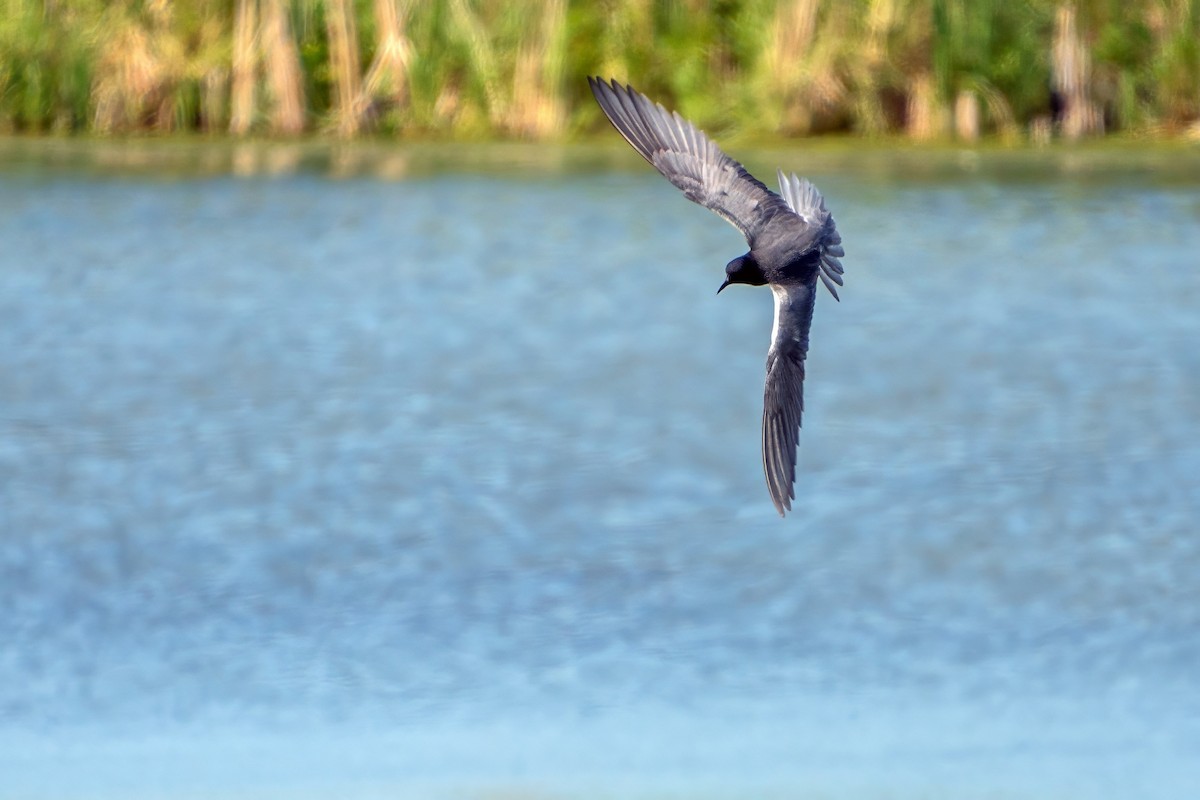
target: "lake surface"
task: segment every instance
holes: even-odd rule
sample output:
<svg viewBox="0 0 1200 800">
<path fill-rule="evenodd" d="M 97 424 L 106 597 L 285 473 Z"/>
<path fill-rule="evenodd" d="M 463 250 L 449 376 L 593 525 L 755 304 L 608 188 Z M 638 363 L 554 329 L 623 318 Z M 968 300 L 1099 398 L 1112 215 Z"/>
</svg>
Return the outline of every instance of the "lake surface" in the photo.
<svg viewBox="0 0 1200 800">
<path fill-rule="evenodd" d="M 777 163 L 815 179 L 845 237 L 847 282 L 840 304 L 821 291 L 812 338 L 794 513 L 781 521 L 769 501 L 757 452 L 771 293 L 739 286 L 714 297 L 726 261 L 745 250 L 737 231 L 682 197 L 624 149 L 250 146 L 6 142 L 0 161 L 0 798 L 1176 798 L 1200 796 L 1200 160 L 1195 150 L 981 153 L 822 146 L 751 152 L 747 166 L 769 176 Z"/>
</svg>

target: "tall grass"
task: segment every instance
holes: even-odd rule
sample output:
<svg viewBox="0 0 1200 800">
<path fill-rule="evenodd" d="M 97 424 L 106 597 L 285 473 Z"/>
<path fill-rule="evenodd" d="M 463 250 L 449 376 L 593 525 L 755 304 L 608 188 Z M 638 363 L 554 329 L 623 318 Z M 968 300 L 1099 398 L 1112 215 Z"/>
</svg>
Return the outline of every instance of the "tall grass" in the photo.
<svg viewBox="0 0 1200 800">
<path fill-rule="evenodd" d="M 930 138 L 995 134 L 1015 138 L 1031 127 L 1081 136 L 1106 131 L 1200 132 L 1200 0 L 598 0 L 58 0 L 0 0 L 0 131 L 37 132 L 229 131 L 235 134 L 331 131 L 348 136 L 372 130 L 422 136 L 554 138 L 592 128 L 601 122 L 587 95 L 585 75 L 598 74 L 624 79 L 712 129 L 790 136 L 839 131 Z"/>
</svg>

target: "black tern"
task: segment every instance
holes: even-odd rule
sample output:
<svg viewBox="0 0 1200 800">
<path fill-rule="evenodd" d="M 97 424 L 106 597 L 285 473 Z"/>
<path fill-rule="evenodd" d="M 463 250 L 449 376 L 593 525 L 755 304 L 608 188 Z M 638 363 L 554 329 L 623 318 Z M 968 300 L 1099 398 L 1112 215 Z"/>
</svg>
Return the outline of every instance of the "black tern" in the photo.
<svg viewBox="0 0 1200 800">
<path fill-rule="evenodd" d="M 843 286 L 841 237 L 818 189 L 807 180 L 778 171 L 781 194 L 774 193 L 720 149 L 700 130 L 676 112 L 672 113 L 627 85 L 589 77 L 590 89 L 609 120 L 638 153 L 692 201 L 717 213 L 743 233 L 751 249 L 729 262 L 719 293 L 730 284 L 769 285 L 774 295 L 774 320 L 766 365 L 762 441 L 763 466 L 770 495 L 781 517 L 790 509 L 794 494 L 796 453 L 803 409 L 803 382 L 818 277 L 837 300 L 836 286 Z"/>
</svg>

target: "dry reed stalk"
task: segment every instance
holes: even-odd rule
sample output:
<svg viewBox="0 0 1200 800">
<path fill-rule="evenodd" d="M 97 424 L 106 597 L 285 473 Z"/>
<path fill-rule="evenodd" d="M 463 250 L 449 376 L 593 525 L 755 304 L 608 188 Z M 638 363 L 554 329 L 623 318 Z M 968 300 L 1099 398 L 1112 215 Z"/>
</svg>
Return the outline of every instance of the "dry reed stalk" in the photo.
<svg viewBox="0 0 1200 800">
<path fill-rule="evenodd" d="M 771 24 L 769 43 L 765 57 L 765 65 L 784 91 L 794 91 L 800 88 L 804 72 L 803 63 L 811 45 L 816 27 L 819 0 L 794 0 L 779 7 Z"/>
<path fill-rule="evenodd" d="M 267 76 L 272 95 L 271 130 L 276 133 L 293 135 L 304 131 L 304 81 L 300 69 L 300 54 L 292 37 L 292 27 L 288 20 L 287 0 L 263 0 L 263 30 L 262 34 Z"/>
<path fill-rule="evenodd" d="M 560 131 L 565 121 L 560 88 L 565 58 L 564 54 L 566 10 L 564 0 L 544 0 L 541 18 L 543 23 L 533 42 L 524 43 L 520 49 L 514 71 L 512 97 L 507 125 L 509 130 L 524 136 L 539 138 L 548 136 Z"/>
<path fill-rule="evenodd" d="M 233 31 L 232 76 L 230 132 L 238 136 L 248 133 L 253 123 L 256 101 L 258 55 L 257 38 L 257 0 L 237 0 Z"/>
<path fill-rule="evenodd" d="M 94 126 L 99 133 L 110 133 L 135 128 L 146 120 L 161 130 L 170 130 L 174 123 L 173 103 L 169 95 L 169 85 L 173 83 L 169 66 L 156 50 L 154 36 L 140 25 L 130 22 L 123 25 L 104 47 L 99 61 L 93 91 L 95 107 Z"/>
<path fill-rule="evenodd" d="M 955 134 L 959 139 L 972 142 L 978 140 L 980 133 L 980 108 L 977 94 L 973 91 L 968 89 L 962 89 L 957 95 L 954 108 Z"/>
<path fill-rule="evenodd" d="M 462 103 L 459 89 L 455 82 L 447 81 L 442 87 L 433 105 L 432 113 L 435 120 L 444 125 L 452 126 L 460 113 Z"/>
<path fill-rule="evenodd" d="M 226 25 L 222 15 L 210 7 L 203 15 L 190 40 L 187 70 L 188 79 L 193 82 L 197 91 L 197 101 L 195 123 L 200 130 L 210 133 L 215 133 L 227 127 L 230 101 L 229 92 L 230 76 L 228 38 L 230 27 Z"/>
<path fill-rule="evenodd" d="M 537 108 L 540 98 L 540 89 L 538 82 L 539 64 L 540 60 L 536 46 L 524 42 L 519 49 L 514 67 L 512 89 L 512 100 L 509 106 L 509 114 L 504 126 L 509 130 L 523 136 L 529 137 L 537 135 Z"/>
<path fill-rule="evenodd" d="M 205 71 L 201 79 L 200 91 L 199 124 L 202 131 L 213 134 L 225 126 L 229 97 L 229 71 L 219 67 L 213 67 Z"/>
<path fill-rule="evenodd" d="M 163 132 L 173 131 L 179 121 L 177 111 L 183 102 L 178 89 L 188 78 L 192 60 L 186 43 L 176 28 L 173 6 L 166 0 L 147 0 L 141 14 L 127 14 L 128 9 L 121 7 L 110 11 L 105 30 L 113 33 L 100 47 L 100 57 L 92 88 L 95 128 L 102 133 L 148 126 Z"/>
<path fill-rule="evenodd" d="M 542 92 L 542 101 L 539 105 L 538 117 L 539 133 L 544 136 L 560 132 L 565 125 L 566 115 L 561 89 L 566 64 L 567 27 L 566 0 L 547 0 L 542 32 L 543 50 L 540 80 Z"/>
<path fill-rule="evenodd" d="M 654 48 L 654 6 L 657 0 L 613 0 L 608 6 L 604 15 L 605 29 L 601 44 L 601 58 L 596 73 L 632 81 L 637 76 L 635 67 L 641 55 Z"/>
<path fill-rule="evenodd" d="M 1156 40 L 1157 55 L 1155 69 L 1157 75 L 1156 90 L 1159 94 L 1159 105 L 1168 126 L 1175 129 L 1182 128 L 1186 137 L 1194 139 L 1200 116 L 1200 48 L 1196 44 L 1200 39 L 1200 0 L 1173 0 L 1152 7 L 1147 14 L 1148 24 Z M 1148 20 L 1156 16 L 1154 23 Z"/>
<path fill-rule="evenodd" d="M 937 92 L 933 76 L 928 73 L 922 73 L 912 80 L 908 94 L 906 132 L 909 138 L 918 141 L 927 141 L 938 138 L 942 134 L 941 109 L 937 99 Z"/>
<path fill-rule="evenodd" d="M 866 19 L 866 45 L 854 53 L 853 60 L 856 86 L 855 113 L 860 129 L 866 133 L 880 133 L 886 131 L 888 123 L 883 103 L 884 75 L 889 66 L 891 54 L 888 48 L 892 35 L 900 26 L 901 18 L 897 4 L 899 0 L 871 0 Z"/>
<path fill-rule="evenodd" d="M 863 54 L 866 61 L 869 65 L 876 66 L 886 61 L 889 57 L 888 46 L 889 34 L 897 27 L 899 20 L 899 10 L 897 6 L 897 0 L 871 0 L 867 16 L 867 45 Z"/>
<path fill-rule="evenodd" d="M 347 0 L 326 0 L 326 22 L 329 40 L 330 58 L 330 67 L 334 77 L 334 107 L 335 127 L 338 135 L 346 137 L 355 135 L 361 127 L 360 107 L 361 87 L 360 81 L 361 69 L 356 21 L 354 15 L 353 4 Z"/>
<path fill-rule="evenodd" d="M 1057 9 L 1052 54 L 1052 73 L 1054 89 L 1060 94 L 1064 108 L 1061 122 L 1063 134 L 1069 139 L 1075 140 L 1087 135 L 1103 132 L 1103 119 L 1090 94 L 1090 58 L 1089 53 L 1077 30 L 1077 16 L 1075 6 L 1065 3 Z"/>
<path fill-rule="evenodd" d="M 1049 145 L 1052 139 L 1053 123 L 1049 116 L 1038 116 L 1033 119 L 1029 126 L 1029 136 L 1032 143 L 1039 146 L 1044 146 Z"/>
<path fill-rule="evenodd" d="M 375 0 L 374 6 L 378 37 L 375 56 L 365 76 L 356 111 L 360 118 L 366 117 L 375 98 L 383 96 L 393 107 L 400 108 L 407 104 L 409 96 L 409 69 L 414 56 L 413 46 L 405 33 L 405 25 L 411 6 L 410 0 Z"/>
<path fill-rule="evenodd" d="M 813 120 L 813 99 L 811 90 L 814 82 L 812 71 L 813 60 L 811 51 L 816 29 L 820 0 L 794 0 L 777 8 L 770 27 L 768 43 L 762 64 L 768 84 L 768 96 L 772 108 L 780 109 L 781 117 L 772 127 L 800 133 L 811 131 Z"/>
<path fill-rule="evenodd" d="M 506 99 L 499 92 L 500 84 L 495 54 L 486 29 L 466 0 L 451 0 L 451 17 L 460 35 L 466 39 L 473 61 L 474 71 L 483 88 L 487 115 L 493 127 L 503 129 L 509 116 Z"/>
<path fill-rule="evenodd" d="M 1011 142 L 1020 138 L 1020 129 L 1016 122 L 1011 106 L 1002 94 L 992 86 L 988 84 L 983 84 L 978 87 L 987 108 L 989 117 L 995 125 L 998 133 L 1004 139 Z"/>
</svg>

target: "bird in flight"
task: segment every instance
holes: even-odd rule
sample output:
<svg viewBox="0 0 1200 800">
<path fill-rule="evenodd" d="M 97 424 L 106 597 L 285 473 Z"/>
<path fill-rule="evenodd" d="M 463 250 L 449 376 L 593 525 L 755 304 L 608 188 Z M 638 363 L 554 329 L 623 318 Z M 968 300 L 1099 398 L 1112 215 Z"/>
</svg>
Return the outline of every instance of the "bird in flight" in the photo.
<svg viewBox="0 0 1200 800">
<path fill-rule="evenodd" d="M 803 385 L 817 282 L 821 280 L 836 300 L 844 271 L 839 258 L 844 256 L 840 235 L 819 191 L 807 180 L 778 171 L 781 194 L 774 193 L 716 146 L 705 134 L 681 116 L 666 110 L 629 86 L 589 77 L 590 89 L 609 120 L 636 151 L 692 201 L 714 211 L 743 233 L 750 251 L 730 261 L 718 293 L 731 284 L 768 285 L 774 294 L 774 320 L 766 363 L 762 440 L 763 466 L 770 495 L 781 517 L 790 509 L 794 494 L 796 451 L 803 408 Z"/>
</svg>

